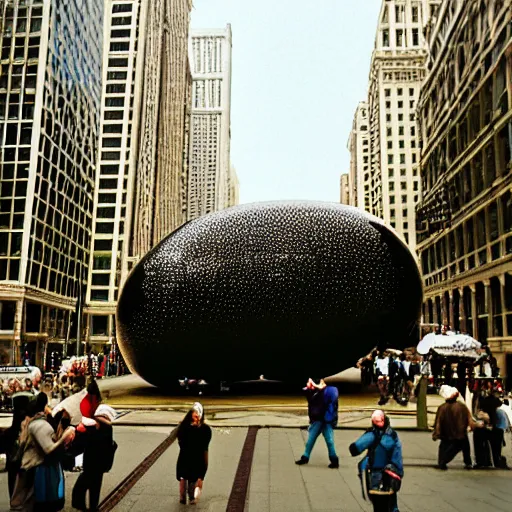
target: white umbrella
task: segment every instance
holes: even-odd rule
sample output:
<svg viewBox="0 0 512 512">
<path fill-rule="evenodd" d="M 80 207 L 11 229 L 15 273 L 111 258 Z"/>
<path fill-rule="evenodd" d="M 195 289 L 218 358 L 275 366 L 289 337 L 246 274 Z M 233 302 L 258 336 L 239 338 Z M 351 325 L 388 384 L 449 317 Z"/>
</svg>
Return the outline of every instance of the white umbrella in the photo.
<svg viewBox="0 0 512 512">
<path fill-rule="evenodd" d="M 418 353 L 426 356 L 431 349 L 442 355 L 465 355 L 473 357 L 478 356 L 477 352 L 481 347 L 481 343 L 468 335 L 457 334 L 445 335 L 437 335 L 430 333 L 424 337 L 418 345 L 417 348 Z"/>
<path fill-rule="evenodd" d="M 71 418 L 71 425 L 78 425 L 82 419 L 82 415 L 80 411 L 80 404 L 83 399 L 87 394 L 87 391 L 88 390 L 84 389 L 78 393 L 74 394 L 62 401 L 53 408 L 52 412 L 52 416 L 55 416 L 59 411 L 63 410 L 67 411 Z"/>
</svg>

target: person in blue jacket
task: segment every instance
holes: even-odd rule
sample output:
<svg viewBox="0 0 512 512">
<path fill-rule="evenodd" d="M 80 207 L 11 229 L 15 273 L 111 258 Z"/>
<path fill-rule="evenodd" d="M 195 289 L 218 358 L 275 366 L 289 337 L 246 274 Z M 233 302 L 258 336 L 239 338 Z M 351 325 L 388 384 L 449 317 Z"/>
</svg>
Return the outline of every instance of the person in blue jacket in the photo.
<svg viewBox="0 0 512 512">
<path fill-rule="evenodd" d="M 396 432 L 390 426 L 389 419 L 382 410 L 376 410 L 372 415 L 372 427 L 356 441 L 349 446 L 351 455 L 356 456 L 367 450 L 367 454 L 359 463 L 359 475 L 366 475 L 366 484 L 369 496 L 374 508 L 374 512 L 399 512 L 397 501 L 397 493 L 385 494 L 392 486 L 390 481 L 400 482 L 404 474 L 401 443 Z"/>
<path fill-rule="evenodd" d="M 308 404 L 308 411 L 310 422 L 308 430 L 308 439 L 306 443 L 304 454 L 295 463 L 301 465 L 308 463 L 312 450 L 319 435 L 323 435 L 327 446 L 330 463 L 328 467 L 334 469 L 339 467 L 339 461 L 336 451 L 334 441 L 334 428 L 337 424 L 338 420 L 338 389 L 333 386 L 327 386 L 322 378 L 317 385 L 310 377 L 305 389 L 307 394 Z"/>
</svg>

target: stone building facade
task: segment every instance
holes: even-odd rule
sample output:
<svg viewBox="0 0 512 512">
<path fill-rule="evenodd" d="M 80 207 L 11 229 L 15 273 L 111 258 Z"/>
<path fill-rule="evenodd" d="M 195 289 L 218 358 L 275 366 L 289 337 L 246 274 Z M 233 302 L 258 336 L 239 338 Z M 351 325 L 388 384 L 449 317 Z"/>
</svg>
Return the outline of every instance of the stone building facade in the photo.
<svg viewBox="0 0 512 512">
<path fill-rule="evenodd" d="M 191 0 L 161 0 L 150 2 L 139 0 L 105 0 L 106 20 L 104 30 L 104 66 L 100 138 L 101 144 L 94 202 L 92 253 L 90 261 L 84 323 L 84 339 L 91 344 L 103 345 L 115 340 L 115 311 L 120 290 L 132 267 L 163 238 L 186 222 L 187 212 L 188 149 L 190 116 L 191 76 L 188 59 L 188 37 Z"/>
<path fill-rule="evenodd" d="M 350 198 L 349 179 L 349 175 L 350 174 L 346 173 L 341 175 L 340 180 L 340 202 L 341 204 L 350 205 Z"/>
<path fill-rule="evenodd" d="M 368 106 L 366 102 L 360 102 L 355 112 L 353 122 L 352 129 L 348 140 L 347 147 L 351 155 L 349 177 L 349 204 L 368 211 L 370 207 L 370 156 L 369 141 L 368 118 Z"/>
<path fill-rule="evenodd" d="M 429 51 L 427 63 L 428 74 L 418 104 L 419 122 L 423 147 L 421 161 L 422 199 L 417 209 L 418 249 L 425 286 L 424 323 L 449 324 L 455 330 L 469 333 L 482 342 L 488 342 L 496 355 L 503 373 L 512 367 L 512 184 L 511 158 L 512 136 L 512 6 L 510 0 L 446 0 L 426 28 Z"/>
<path fill-rule="evenodd" d="M 91 239 L 94 185 L 98 152 L 98 132 L 100 127 L 103 0 L 70 0 L 66 3 L 55 0 L 14 1 L 0 1 L 0 158 L 1 180 L 0 203 L 0 364 L 21 363 L 44 365 L 46 356 L 61 351 L 70 336 L 71 324 L 77 300 L 85 286 Z"/>
</svg>

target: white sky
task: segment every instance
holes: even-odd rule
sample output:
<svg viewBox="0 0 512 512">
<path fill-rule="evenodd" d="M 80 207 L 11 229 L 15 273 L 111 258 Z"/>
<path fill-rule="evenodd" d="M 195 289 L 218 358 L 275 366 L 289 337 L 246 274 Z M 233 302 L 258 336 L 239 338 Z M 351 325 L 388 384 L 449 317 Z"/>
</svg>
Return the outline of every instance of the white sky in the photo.
<svg viewBox="0 0 512 512">
<path fill-rule="evenodd" d="M 279 199 L 307 199 L 339 202 L 339 174 L 349 171 L 350 156 L 346 146 L 357 102 L 366 99 L 369 69 L 381 0 L 194 0 L 192 28 L 221 28 L 231 22 L 233 34 L 232 95 L 231 130 L 232 137 L 231 158 L 240 179 L 240 203 Z"/>
</svg>

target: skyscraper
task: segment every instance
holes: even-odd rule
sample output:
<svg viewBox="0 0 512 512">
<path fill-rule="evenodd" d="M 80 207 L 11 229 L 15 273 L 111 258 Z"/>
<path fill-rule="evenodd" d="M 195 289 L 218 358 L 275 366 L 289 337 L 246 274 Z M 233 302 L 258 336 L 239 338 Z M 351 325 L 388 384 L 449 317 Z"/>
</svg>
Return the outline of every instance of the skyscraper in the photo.
<svg viewBox="0 0 512 512">
<path fill-rule="evenodd" d="M 349 173 L 345 173 L 341 175 L 340 180 L 340 202 L 341 204 L 350 205 L 350 200 L 349 177 Z"/>
<path fill-rule="evenodd" d="M 226 187 L 228 195 L 226 203 L 226 207 L 234 206 L 239 204 L 239 182 L 235 167 L 231 163 L 230 167 L 230 171 L 228 177 L 228 182 Z"/>
<path fill-rule="evenodd" d="M 91 231 L 94 182 L 97 158 L 101 87 L 103 0 L 70 0 L 66 3 L 55 0 L 24 2 L 15 0 L 1 2 L 0 144 L 1 176 L 0 213 L 0 363 L 19 363 L 22 359 L 33 364 L 44 365 L 45 354 L 59 350 L 69 334 L 70 322 L 88 265 Z"/>
<path fill-rule="evenodd" d="M 369 211 L 370 205 L 370 154 L 368 124 L 368 106 L 366 102 L 360 102 L 354 115 L 353 124 L 347 146 L 351 154 L 349 178 L 349 204 L 360 208 Z"/>
<path fill-rule="evenodd" d="M 413 0 L 383 0 L 379 20 L 375 45 L 371 63 L 368 100 L 370 141 L 370 212 L 382 218 L 393 226 L 414 251 L 416 244 L 415 219 L 415 206 L 419 199 L 420 190 L 419 165 L 419 143 L 416 121 L 417 101 L 422 82 L 425 76 L 425 64 L 426 54 L 423 30 L 431 8 L 439 4 L 440 0 L 421 1 Z"/>
<path fill-rule="evenodd" d="M 154 245 L 186 221 L 186 190 L 188 151 L 188 133 L 191 78 L 188 60 L 188 35 L 191 0 L 167 0 L 160 2 L 148 2 L 141 0 L 106 0 L 106 10 L 101 128 L 101 152 L 99 159 L 94 207 L 93 240 L 87 295 L 86 339 L 90 343 L 102 344 L 115 339 L 115 310 L 120 289 L 130 270 Z"/>
<path fill-rule="evenodd" d="M 187 219 L 191 220 L 207 213 L 225 208 L 228 204 L 229 198 L 228 185 L 230 169 L 230 114 L 231 92 L 231 51 L 232 47 L 231 26 L 227 25 L 226 29 L 208 30 L 194 30 L 191 35 L 189 52 L 193 82 L 192 89 L 192 98 L 190 154 L 188 185 L 188 206 Z"/>
</svg>

